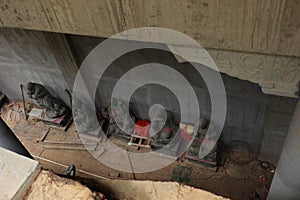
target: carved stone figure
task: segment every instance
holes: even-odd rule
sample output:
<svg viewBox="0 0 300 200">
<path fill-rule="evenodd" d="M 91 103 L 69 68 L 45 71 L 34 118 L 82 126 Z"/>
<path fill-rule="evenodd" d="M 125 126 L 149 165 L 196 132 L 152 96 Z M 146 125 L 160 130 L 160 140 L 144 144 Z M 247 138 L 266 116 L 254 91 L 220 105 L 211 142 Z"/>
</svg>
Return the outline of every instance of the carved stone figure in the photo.
<svg viewBox="0 0 300 200">
<path fill-rule="evenodd" d="M 114 135 L 128 139 L 129 139 L 131 134 L 133 134 L 133 130 L 135 119 L 135 117 L 130 113 L 128 105 L 126 102 L 120 99 L 113 99 L 111 103 L 112 104 L 108 106 L 108 113 L 110 121 L 109 124 L 110 133 Z"/>
<path fill-rule="evenodd" d="M 79 133 L 83 134 L 87 133 L 92 134 L 90 133 L 97 134 L 99 133 L 97 132 L 93 132 L 98 128 L 99 124 L 98 122 L 95 118 L 95 112 L 91 107 L 91 105 L 86 104 L 84 100 L 79 100 L 78 98 L 74 98 L 73 101 L 73 116 L 76 123 L 76 129 Z"/>
<path fill-rule="evenodd" d="M 169 143 L 173 136 L 173 134 L 176 130 L 177 128 L 174 120 L 170 111 L 166 111 L 166 115 L 164 117 L 163 110 L 158 109 L 156 110 L 155 110 L 151 119 L 151 124 L 149 133 L 152 138 L 154 141 L 152 142 L 152 146 L 161 147 L 164 145 Z"/>
<path fill-rule="evenodd" d="M 70 111 L 69 107 L 64 104 L 65 103 L 60 100 L 59 100 L 51 95 L 49 91 L 42 85 L 37 83 L 29 82 L 27 85 L 27 92 L 28 96 L 36 101 L 36 103 L 46 110 L 46 116 L 49 118 L 56 118 L 66 114 Z"/>
</svg>

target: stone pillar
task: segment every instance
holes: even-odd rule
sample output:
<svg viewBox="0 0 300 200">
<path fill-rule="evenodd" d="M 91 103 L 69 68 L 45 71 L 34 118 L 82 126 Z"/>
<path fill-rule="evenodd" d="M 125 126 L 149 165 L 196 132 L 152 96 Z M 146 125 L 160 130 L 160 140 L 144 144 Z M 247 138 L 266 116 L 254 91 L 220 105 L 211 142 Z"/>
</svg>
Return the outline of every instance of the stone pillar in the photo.
<svg viewBox="0 0 300 200">
<path fill-rule="evenodd" d="M 294 113 L 294 114 L 285 143 L 283 147 L 281 155 L 278 164 L 271 186 L 268 196 L 268 200 L 286 199 L 291 200 L 296 200 L 300 199 L 300 104 L 299 99 Z"/>
</svg>

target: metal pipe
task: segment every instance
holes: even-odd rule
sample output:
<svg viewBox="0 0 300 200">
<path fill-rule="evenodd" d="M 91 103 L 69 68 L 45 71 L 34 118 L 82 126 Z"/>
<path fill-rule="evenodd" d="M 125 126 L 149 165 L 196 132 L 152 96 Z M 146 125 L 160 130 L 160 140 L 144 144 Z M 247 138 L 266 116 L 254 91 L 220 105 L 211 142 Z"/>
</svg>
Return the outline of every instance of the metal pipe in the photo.
<svg viewBox="0 0 300 200">
<path fill-rule="evenodd" d="M 64 164 L 57 162 L 41 157 L 33 155 L 34 158 L 38 161 L 43 161 L 53 164 L 63 167 L 63 168 L 67 168 L 68 166 Z M 102 176 L 88 172 L 80 169 L 76 169 L 76 171 L 83 173 L 87 175 L 102 179 L 107 180 L 112 180 L 112 179 Z M 125 178 L 124 180 L 126 180 Z"/>
<path fill-rule="evenodd" d="M 268 200 L 286 199 L 291 200 L 295 199 L 296 200 L 300 199 L 300 104 L 298 99 L 297 105 L 294 114 L 288 133 L 285 143 L 282 150 L 276 171 L 270 188 L 268 196 Z"/>
<path fill-rule="evenodd" d="M 14 134 L 7 125 L 2 119 L 0 116 L 0 147 L 1 147 L 27 157 L 33 159 L 29 152 L 26 149 Z"/>
</svg>

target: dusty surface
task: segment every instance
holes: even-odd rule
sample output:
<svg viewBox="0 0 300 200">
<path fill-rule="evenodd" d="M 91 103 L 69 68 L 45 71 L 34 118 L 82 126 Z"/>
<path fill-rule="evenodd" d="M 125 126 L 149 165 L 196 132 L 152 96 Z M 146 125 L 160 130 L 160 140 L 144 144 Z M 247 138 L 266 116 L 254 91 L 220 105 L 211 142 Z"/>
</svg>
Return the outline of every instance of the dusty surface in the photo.
<svg viewBox="0 0 300 200">
<path fill-rule="evenodd" d="M 188 179 L 184 184 L 209 191 L 233 199 L 255 199 L 255 192 L 256 188 L 268 187 L 272 179 L 272 174 L 269 172 L 275 168 L 263 169 L 260 162 L 255 156 L 242 154 L 238 152 L 224 152 L 226 160 L 223 166 L 219 167 L 218 171 L 187 161 L 179 162 L 175 162 L 164 168 L 150 173 L 135 173 L 135 174 L 118 171 L 104 165 L 92 156 L 90 152 L 83 150 L 49 149 L 43 147 L 41 142 L 37 142 L 35 138 L 40 138 L 41 130 L 48 129 L 48 127 L 42 123 L 31 120 L 25 121 L 20 102 L 18 102 L 7 109 L 2 109 L 1 116 L 4 120 L 34 157 L 40 162 L 43 168 L 52 170 L 58 174 L 63 174 L 69 165 L 74 164 L 77 169 L 83 170 L 88 173 L 77 171 L 78 177 L 82 177 L 101 180 L 100 176 L 111 179 L 120 180 L 128 180 L 133 179 L 140 180 L 163 181 L 171 181 L 173 174 L 173 170 L 177 170 L 181 166 L 185 166 L 191 169 L 191 173 Z M 44 141 L 57 141 L 76 142 L 80 141 L 76 135 L 74 123 L 66 132 L 59 130 L 50 128 L 47 136 Z M 18 128 L 25 125 L 29 125 L 30 130 L 36 133 L 39 136 L 35 137 L 31 134 L 27 137 L 27 132 Z M 100 185 L 88 183 L 88 186 L 96 191 Z M 55 163 L 44 160 L 47 159 L 55 162 Z M 123 144 L 124 147 L 129 148 L 130 147 Z"/>
<path fill-rule="evenodd" d="M 172 29 L 186 34 L 196 40 L 205 47 L 220 49 L 269 53 L 274 53 L 282 55 L 300 56 L 299 46 L 300 40 L 299 31 L 299 11 L 300 4 L 296 1 L 292 1 L 282 2 L 278 0 L 274 1 L 231 1 L 227 2 L 214 0 L 191 1 L 169 0 L 162 2 L 158 0 L 148 1 L 121 1 L 113 0 L 108 2 L 104 1 L 99 1 L 91 2 L 87 0 L 77 1 L 47 1 L 46 4 L 43 0 L 29 1 L 17 1 L 6 1 L 1 3 L 0 24 L 1 27 L 10 27 L 40 30 L 54 32 L 58 32 L 105 37 L 109 37 L 124 30 L 141 27 L 162 27 Z M 176 44 L 180 42 L 175 36 L 171 41 Z"/>
<path fill-rule="evenodd" d="M 16 153 L 0 147 L 0 166 L 1 170 L 0 177 L 0 200 L 16 199 L 20 199 L 24 193 L 30 186 L 36 177 L 40 173 L 41 168 L 38 162 Z"/>
<path fill-rule="evenodd" d="M 82 199 L 86 200 L 99 199 L 105 199 L 103 195 L 97 192 L 93 192 L 88 188 L 84 186 L 78 182 L 65 178 L 60 177 L 48 171 L 41 171 L 41 172 L 36 179 L 32 185 L 28 190 L 26 195 L 24 196 L 24 200 L 37 200 L 44 199 L 42 200 L 59 199 L 63 200 Z"/>
<path fill-rule="evenodd" d="M 114 190 L 114 195 L 111 195 L 116 199 L 131 199 L 154 200 L 159 199 L 166 200 L 170 199 L 175 200 L 182 200 L 186 199 L 197 200 L 223 200 L 228 199 L 206 191 L 188 186 L 181 185 L 175 182 L 164 182 L 142 181 L 132 181 L 124 180 L 120 181 L 116 180 L 117 181 L 103 181 L 106 187 L 110 187 L 113 192 Z"/>
<path fill-rule="evenodd" d="M 207 199 L 216 200 L 227 199 L 220 196 L 217 196 L 211 193 L 207 192 L 203 190 L 196 190 L 196 189 L 189 186 L 180 186 L 178 192 L 178 194 L 176 196 L 177 199 L 198 199 L 209 200 Z"/>
<path fill-rule="evenodd" d="M 175 182 L 163 182 L 141 181 L 127 181 L 110 180 L 108 181 L 102 181 L 106 186 L 111 188 L 114 192 L 112 199 L 153 200 L 159 199 L 164 200 L 170 199 L 175 200 L 191 199 L 192 200 L 225 200 L 226 198 L 221 197 L 206 191 L 188 186 L 180 185 Z M 92 192 L 90 189 L 76 181 L 58 176 L 48 171 L 42 170 L 32 185 L 28 190 L 26 195 L 24 196 L 24 200 L 33 200 L 62 199 L 66 200 L 77 199 L 82 199 L 86 200 L 91 199 L 107 199 L 100 192 Z M 101 191 L 101 188 L 97 189 Z"/>
</svg>

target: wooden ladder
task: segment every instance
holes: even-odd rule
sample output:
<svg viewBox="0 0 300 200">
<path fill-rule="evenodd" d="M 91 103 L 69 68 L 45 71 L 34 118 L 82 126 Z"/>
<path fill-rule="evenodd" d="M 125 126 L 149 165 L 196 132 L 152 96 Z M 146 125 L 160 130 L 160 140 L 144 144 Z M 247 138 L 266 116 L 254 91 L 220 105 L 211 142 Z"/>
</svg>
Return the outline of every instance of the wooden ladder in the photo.
<svg viewBox="0 0 300 200">
<path fill-rule="evenodd" d="M 153 140 L 154 139 L 150 138 L 134 134 L 132 135 L 131 136 L 131 137 L 128 143 L 128 145 L 132 146 L 143 147 L 147 148 L 151 148 L 151 146 L 150 145 Z M 138 138 L 137 143 L 134 142 L 136 138 L 137 140 Z"/>
</svg>

